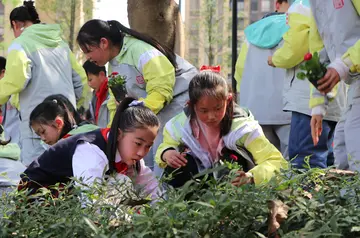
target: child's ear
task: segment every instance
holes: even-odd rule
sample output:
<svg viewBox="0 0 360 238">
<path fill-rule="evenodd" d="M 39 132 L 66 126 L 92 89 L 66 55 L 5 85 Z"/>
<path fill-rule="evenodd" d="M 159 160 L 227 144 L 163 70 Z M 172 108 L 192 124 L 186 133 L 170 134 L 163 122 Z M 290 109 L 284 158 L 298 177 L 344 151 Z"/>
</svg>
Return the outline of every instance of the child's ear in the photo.
<svg viewBox="0 0 360 238">
<path fill-rule="evenodd" d="M 233 99 L 233 94 L 231 92 L 228 96 L 228 101 L 232 101 Z"/>
<path fill-rule="evenodd" d="M 59 117 L 56 117 L 55 121 L 57 128 L 61 130 L 62 129 L 64 125 L 64 121 Z"/>
</svg>

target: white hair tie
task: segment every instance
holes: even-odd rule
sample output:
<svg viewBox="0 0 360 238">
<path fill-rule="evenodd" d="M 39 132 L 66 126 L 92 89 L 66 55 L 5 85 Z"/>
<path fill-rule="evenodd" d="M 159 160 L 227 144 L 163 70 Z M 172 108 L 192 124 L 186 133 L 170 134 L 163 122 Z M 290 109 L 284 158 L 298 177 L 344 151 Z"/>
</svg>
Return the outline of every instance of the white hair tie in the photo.
<svg viewBox="0 0 360 238">
<path fill-rule="evenodd" d="M 136 100 L 132 101 L 129 105 L 129 107 L 146 106 L 145 105 L 143 101 L 139 101 Z"/>
</svg>

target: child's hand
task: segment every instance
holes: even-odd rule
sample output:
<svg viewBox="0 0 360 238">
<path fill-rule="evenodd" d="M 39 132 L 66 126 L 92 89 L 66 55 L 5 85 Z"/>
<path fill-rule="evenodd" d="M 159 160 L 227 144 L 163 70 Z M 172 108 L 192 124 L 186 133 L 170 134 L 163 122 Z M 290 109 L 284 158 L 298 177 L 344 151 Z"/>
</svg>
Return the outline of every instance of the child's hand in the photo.
<svg viewBox="0 0 360 238">
<path fill-rule="evenodd" d="M 319 137 L 321 136 L 322 130 L 322 126 L 323 116 L 321 115 L 313 115 L 311 119 L 311 133 L 313 141 L 314 146 L 316 146 L 317 145 L 319 141 Z"/>
<path fill-rule="evenodd" d="M 274 65 L 272 60 L 272 56 L 268 56 L 268 60 L 267 61 L 269 66 L 275 67 L 275 65 Z"/>
<path fill-rule="evenodd" d="M 340 80 L 340 76 L 338 72 L 333 68 L 328 68 L 326 73 L 324 77 L 318 81 L 318 90 L 323 93 L 325 94 L 330 92 L 334 87 Z"/>
<path fill-rule="evenodd" d="M 232 182 L 232 185 L 237 186 L 241 186 L 245 184 L 250 184 L 254 183 L 253 177 L 251 173 L 247 173 L 243 171 L 238 171 L 236 172 L 237 176 Z"/>
<path fill-rule="evenodd" d="M 182 154 L 175 150 L 169 150 L 165 152 L 162 157 L 163 157 L 164 160 L 170 167 L 175 168 L 179 168 L 186 165 L 187 161 L 183 154 Z"/>
</svg>

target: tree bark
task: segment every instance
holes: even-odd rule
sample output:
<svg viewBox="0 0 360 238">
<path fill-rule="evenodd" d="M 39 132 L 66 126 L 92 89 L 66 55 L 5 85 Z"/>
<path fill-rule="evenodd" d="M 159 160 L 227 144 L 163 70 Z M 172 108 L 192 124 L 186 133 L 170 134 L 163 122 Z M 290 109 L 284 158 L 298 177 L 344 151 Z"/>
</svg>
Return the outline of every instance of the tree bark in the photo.
<svg viewBox="0 0 360 238">
<path fill-rule="evenodd" d="M 176 51 L 174 52 L 183 56 L 184 52 L 184 32 L 178 5 L 176 4 L 174 0 L 159 0 L 155 1 L 149 0 L 128 0 L 128 17 L 130 28 L 142 33 L 146 34 L 152 37 L 169 48 Z"/>
<path fill-rule="evenodd" d="M 71 7 L 70 11 L 71 11 L 70 23 L 69 40 L 69 46 L 72 51 L 73 51 L 74 47 L 74 43 L 75 25 L 76 5 L 76 0 L 71 0 Z"/>
</svg>

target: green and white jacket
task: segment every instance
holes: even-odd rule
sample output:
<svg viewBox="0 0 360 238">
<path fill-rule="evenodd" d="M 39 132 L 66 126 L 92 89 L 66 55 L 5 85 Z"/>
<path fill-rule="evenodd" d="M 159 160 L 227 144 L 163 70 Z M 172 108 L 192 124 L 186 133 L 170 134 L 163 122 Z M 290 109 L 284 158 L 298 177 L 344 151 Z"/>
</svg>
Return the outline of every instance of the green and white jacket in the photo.
<svg viewBox="0 0 360 238">
<path fill-rule="evenodd" d="M 8 50 L 8 55 L 5 76 L 0 82 L 0 104 L 5 104 L 11 95 L 17 98 L 17 102 L 11 104 L 16 105 L 20 113 L 21 122 L 20 125 L 20 140 L 35 137 L 29 127 L 29 116 L 33 109 L 39 104 L 48 96 L 54 94 L 61 94 L 68 98 L 75 107 L 77 101 L 80 106 L 87 92 L 87 79 L 85 71 L 77 61 L 66 42 L 61 37 L 61 30 L 59 25 L 55 24 L 35 24 L 25 28 L 19 37 L 13 40 Z"/>
<path fill-rule="evenodd" d="M 26 167 L 19 161 L 20 155 L 20 150 L 19 146 L 15 143 L 10 143 L 6 145 L 0 145 L 0 187 L 5 186 L 13 186 L 17 184 L 20 179 L 20 174 L 25 171 Z M 0 136 L 0 140 L 5 140 L 5 137 L 3 132 Z"/>
<path fill-rule="evenodd" d="M 177 69 L 175 69 L 168 59 L 162 53 L 152 46 L 143 41 L 137 39 L 131 36 L 124 37 L 124 44 L 118 56 L 109 62 L 109 73 L 116 72 L 126 77 L 126 88 L 128 96 L 140 99 L 144 101 L 146 106 L 156 113 L 163 125 L 174 116 L 181 112 L 188 99 L 188 86 L 190 81 L 198 72 L 196 68 L 184 59 L 178 56 L 176 57 Z M 109 89 L 110 97 L 108 104 L 110 114 L 110 118 L 109 127 L 115 114 L 116 106 L 114 97 Z"/>
<path fill-rule="evenodd" d="M 281 154 L 268 140 L 264 135 L 261 127 L 250 112 L 239 107 L 235 107 L 235 111 L 230 132 L 222 138 L 225 147 L 238 153 L 248 160 L 248 165 L 253 165 L 249 172 L 253 174 L 254 178 L 255 184 L 261 184 L 271 179 L 274 174 L 282 168 L 284 169 L 288 166 L 287 161 L 283 158 Z M 155 159 L 160 167 L 164 168 L 168 165 L 161 159 L 163 153 L 170 148 L 178 150 L 179 145 L 185 144 L 199 161 L 198 166 L 199 172 L 214 167 L 212 160 L 209 153 L 201 147 L 199 141 L 194 137 L 190 122 L 191 119 L 189 113 L 182 112 L 170 120 L 165 126 L 163 134 L 164 138 L 162 143 L 157 150 Z M 251 153 L 252 159 L 245 153 L 244 149 Z"/>
</svg>

